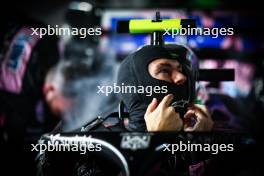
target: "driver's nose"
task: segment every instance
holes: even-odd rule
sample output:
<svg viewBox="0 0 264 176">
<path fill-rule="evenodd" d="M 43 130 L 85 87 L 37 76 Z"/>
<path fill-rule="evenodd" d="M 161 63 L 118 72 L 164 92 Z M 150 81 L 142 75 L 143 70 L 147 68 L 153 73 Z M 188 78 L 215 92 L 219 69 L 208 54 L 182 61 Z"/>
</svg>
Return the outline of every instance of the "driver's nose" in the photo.
<svg viewBox="0 0 264 176">
<path fill-rule="evenodd" d="M 171 74 L 173 83 L 175 83 L 177 85 L 181 85 L 187 80 L 186 76 L 182 73 L 178 71 L 173 71 L 172 76 Z"/>
</svg>

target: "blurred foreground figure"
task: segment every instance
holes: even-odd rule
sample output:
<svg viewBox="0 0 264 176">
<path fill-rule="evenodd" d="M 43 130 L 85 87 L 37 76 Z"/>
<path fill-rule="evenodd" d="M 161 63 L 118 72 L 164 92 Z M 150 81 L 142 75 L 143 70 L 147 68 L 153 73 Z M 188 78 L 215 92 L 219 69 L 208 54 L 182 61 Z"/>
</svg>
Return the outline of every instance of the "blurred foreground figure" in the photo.
<svg viewBox="0 0 264 176">
<path fill-rule="evenodd" d="M 97 93 L 97 87 L 110 81 L 109 77 L 105 76 L 105 71 L 104 73 L 105 66 L 103 66 L 96 71 L 91 69 L 90 65 L 84 61 L 64 61 L 60 62 L 57 66 L 51 69 L 46 78 L 43 91 L 44 89 L 45 98 L 49 106 L 53 113 L 60 117 L 61 122 L 55 130 L 58 130 L 62 132 L 69 131 L 77 130 L 84 126 L 93 122 L 99 119 L 100 123 L 103 119 L 100 119 L 100 117 L 104 117 L 105 114 L 113 110 L 112 108 L 118 106 L 115 102 L 115 98 L 110 96 L 105 96 Z"/>
<path fill-rule="evenodd" d="M 42 88 L 47 71 L 54 65 L 56 64 L 59 58 L 58 38 L 53 36 L 47 36 L 40 38 L 36 35 L 31 35 L 31 27 L 44 25 L 34 21 L 24 20 L 26 21 L 0 21 L 4 23 L 0 33 L 0 116 L 0 125 L 1 137 L 0 139 L 6 152 L 2 156 L 22 158 L 24 162 L 31 157 L 32 153 L 26 154 L 25 149 L 31 143 L 36 141 L 40 135 L 48 131 L 53 128 L 56 122 L 50 115 L 50 113 L 43 100 Z M 5 162 L 9 167 L 12 164 Z M 29 171 L 25 167 L 22 168 Z"/>
<path fill-rule="evenodd" d="M 116 107 L 117 105 L 114 97 L 101 95 L 97 93 L 97 85 L 106 84 L 111 80 L 106 75 L 105 69 L 109 67 L 105 65 L 98 66 L 99 72 L 92 69 L 84 60 L 72 61 L 67 61 L 63 60 L 48 72 L 44 86 L 44 90 L 45 98 L 52 112 L 58 116 L 61 121 L 57 126 L 50 134 L 55 134 L 63 132 L 72 132 L 77 134 L 79 132 L 107 132 L 116 131 L 120 132 L 125 130 L 120 123 L 119 117 L 108 113 L 113 111 L 112 107 Z M 105 165 L 109 166 L 112 164 L 111 159 L 107 165 L 105 160 L 99 157 L 94 157 L 90 155 L 86 157 L 75 163 L 74 162 L 75 168 L 74 175 L 78 176 L 85 175 L 101 175 L 107 173 L 107 175 L 118 175 L 120 169 L 113 167 L 110 174 Z M 38 175 L 47 176 L 51 173 L 57 175 L 54 173 L 65 175 L 70 173 L 64 173 L 64 169 L 51 165 L 55 162 L 49 159 L 49 153 L 43 152 L 38 157 Z M 66 167 L 63 164 L 62 167 Z"/>
</svg>

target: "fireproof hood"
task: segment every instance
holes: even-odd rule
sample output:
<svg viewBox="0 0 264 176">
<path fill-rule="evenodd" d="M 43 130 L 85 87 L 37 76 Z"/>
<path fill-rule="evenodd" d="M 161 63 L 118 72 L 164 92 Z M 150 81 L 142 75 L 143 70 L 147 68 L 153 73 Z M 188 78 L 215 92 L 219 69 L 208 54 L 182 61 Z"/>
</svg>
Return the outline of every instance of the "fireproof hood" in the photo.
<svg viewBox="0 0 264 176">
<path fill-rule="evenodd" d="M 119 69 L 117 81 L 117 85 L 122 86 L 135 86 L 136 88 L 139 86 L 143 87 L 152 86 L 152 92 L 151 96 L 145 92 L 136 93 L 132 92 L 121 92 L 119 95 L 120 100 L 124 102 L 129 114 L 129 121 L 128 130 L 135 131 L 145 131 L 146 127 L 144 119 L 144 115 L 146 111 L 148 105 L 152 100 L 153 98 L 157 98 L 159 103 L 167 94 L 173 94 L 174 98 L 172 104 L 176 111 L 183 115 L 186 110 L 186 106 L 194 101 L 195 97 L 195 83 L 197 75 L 198 63 L 196 57 L 190 49 L 182 45 L 172 44 L 174 45 L 156 46 L 148 45 L 143 47 L 135 52 L 129 55 L 125 58 L 121 64 Z M 178 85 L 161 80 L 156 79 L 151 76 L 148 70 L 148 66 L 154 59 L 164 58 L 168 59 L 177 60 L 182 66 L 183 70 L 183 74 L 187 77 L 187 81 L 182 85 Z M 156 86 L 160 86 L 158 87 L 166 86 L 167 90 L 167 93 L 155 93 L 154 88 Z"/>
</svg>

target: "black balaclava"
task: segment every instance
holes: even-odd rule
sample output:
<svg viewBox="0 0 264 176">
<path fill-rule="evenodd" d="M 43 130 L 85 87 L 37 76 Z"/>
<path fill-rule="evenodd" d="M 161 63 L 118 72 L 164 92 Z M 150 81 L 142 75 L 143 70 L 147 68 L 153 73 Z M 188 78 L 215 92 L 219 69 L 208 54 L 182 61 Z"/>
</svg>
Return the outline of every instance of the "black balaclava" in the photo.
<svg viewBox="0 0 264 176">
<path fill-rule="evenodd" d="M 167 86 L 167 93 L 155 93 L 153 90 L 151 96 L 147 96 L 147 92 L 141 93 L 120 93 L 119 96 L 126 106 L 128 110 L 129 114 L 129 122 L 128 129 L 135 131 L 142 131 L 146 130 L 146 127 L 144 119 L 144 115 L 148 106 L 153 98 L 157 98 L 159 103 L 167 94 L 174 94 L 173 104 L 175 108 L 181 115 L 185 113 L 186 105 L 193 102 L 195 95 L 195 87 L 196 73 L 193 68 L 193 63 L 187 58 L 191 56 L 192 52 L 186 48 L 180 45 L 176 45 L 156 46 L 147 45 L 135 52 L 126 57 L 122 63 L 119 69 L 117 84 L 120 86 L 152 86 L 152 90 L 156 86 L 162 87 L 163 86 Z M 187 81 L 182 85 L 178 85 L 161 80 L 156 79 L 151 76 L 148 70 L 148 66 L 154 59 L 164 58 L 168 59 L 177 60 L 182 66 L 183 70 L 183 74 L 187 77 Z"/>
</svg>

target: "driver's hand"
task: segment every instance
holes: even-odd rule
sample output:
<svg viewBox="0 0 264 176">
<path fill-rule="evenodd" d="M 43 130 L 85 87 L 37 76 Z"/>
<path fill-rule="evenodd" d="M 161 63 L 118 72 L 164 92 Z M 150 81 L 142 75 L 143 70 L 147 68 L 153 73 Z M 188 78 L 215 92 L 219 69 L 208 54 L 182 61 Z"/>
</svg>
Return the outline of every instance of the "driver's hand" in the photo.
<svg viewBox="0 0 264 176">
<path fill-rule="evenodd" d="M 183 123 L 180 117 L 179 113 L 175 112 L 175 111 L 174 107 L 170 106 L 170 102 L 171 103 L 173 99 L 173 94 L 168 94 L 170 95 L 165 96 L 162 101 L 158 104 L 158 102 L 156 98 L 154 98 L 150 104 L 149 104 L 146 112 L 144 117 L 148 131 L 178 131 L 182 129 Z"/>
<path fill-rule="evenodd" d="M 195 104 L 188 108 L 188 110 L 184 116 L 184 131 L 189 131 L 187 132 L 194 131 L 211 131 L 213 127 L 213 121 L 209 112 L 205 105 L 201 105 Z"/>
</svg>

